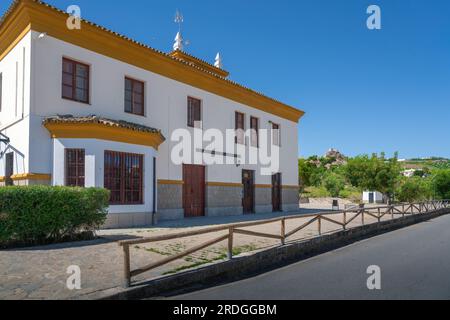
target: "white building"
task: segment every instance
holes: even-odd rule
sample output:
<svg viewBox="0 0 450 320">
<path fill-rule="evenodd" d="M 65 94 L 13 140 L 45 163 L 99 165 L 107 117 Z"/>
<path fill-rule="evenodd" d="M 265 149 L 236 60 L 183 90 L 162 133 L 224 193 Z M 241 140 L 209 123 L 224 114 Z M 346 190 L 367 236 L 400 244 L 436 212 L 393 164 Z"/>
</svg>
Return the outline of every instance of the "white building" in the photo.
<svg viewBox="0 0 450 320">
<path fill-rule="evenodd" d="M 408 178 L 410 178 L 414 176 L 417 170 L 415 169 L 406 169 L 408 170 L 404 170 L 402 173 L 402 175 Z"/>
<path fill-rule="evenodd" d="M 382 193 L 375 191 L 366 191 L 364 192 L 363 193 L 363 202 L 365 203 L 372 204 L 376 203 L 378 204 L 385 203 L 385 198 Z"/>
<path fill-rule="evenodd" d="M 298 140 L 297 125 L 304 112 L 228 80 L 228 72 L 220 68 L 223 64 L 220 56 L 215 66 L 178 50 L 168 54 L 158 51 L 89 22 L 82 20 L 80 30 L 67 28 L 68 14 L 37 0 L 16 0 L 0 21 L 0 133 L 10 138 L 0 143 L 0 184 L 30 185 L 39 184 L 91 187 L 106 187 L 112 191 L 107 227 L 126 227 L 147 225 L 156 220 L 179 219 L 184 217 L 224 215 L 297 210 L 299 205 L 298 184 Z M 203 132 L 214 127 L 224 132 L 228 129 L 266 129 L 272 132 L 272 144 L 280 149 L 280 169 L 271 175 L 262 175 L 260 164 L 205 165 L 175 164 L 171 159 L 171 152 L 176 143 L 171 140 L 172 133 L 179 128 L 194 132 L 195 121 L 200 121 Z M 234 154 L 223 152 L 221 156 L 235 158 L 239 150 L 256 151 L 262 138 L 261 133 L 245 139 L 237 138 Z M 202 144 L 200 152 L 206 152 Z"/>
</svg>

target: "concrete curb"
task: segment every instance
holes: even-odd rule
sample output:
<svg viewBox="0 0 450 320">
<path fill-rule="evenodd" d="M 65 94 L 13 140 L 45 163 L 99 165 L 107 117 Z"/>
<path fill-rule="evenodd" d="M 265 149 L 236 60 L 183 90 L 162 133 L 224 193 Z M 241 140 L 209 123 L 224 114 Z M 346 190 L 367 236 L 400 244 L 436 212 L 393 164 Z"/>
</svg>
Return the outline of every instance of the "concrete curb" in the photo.
<svg viewBox="0 0 450 320">
<path fill-rule="evenodd" d="M 265 272 L 327 252 L 350 244 L 354 242 L 399 229 L 438 217 L 450 213 L 450 209 L 442 209 L 430 213 L 411 215 L 394 220 L 363 226 L 318 237 L 300 242 L 290 243 L 282 246 L 235 258 L 229 261 L 214 264 L 164 278 L 157 279 L 128 288 L 115 288 L 95 293 L 81 298 L 86 299 L 119 300 L 129 300 L 149 298 L 171 293 L 181 294 L 186 292 L 242 279 Z"/>
</svg>

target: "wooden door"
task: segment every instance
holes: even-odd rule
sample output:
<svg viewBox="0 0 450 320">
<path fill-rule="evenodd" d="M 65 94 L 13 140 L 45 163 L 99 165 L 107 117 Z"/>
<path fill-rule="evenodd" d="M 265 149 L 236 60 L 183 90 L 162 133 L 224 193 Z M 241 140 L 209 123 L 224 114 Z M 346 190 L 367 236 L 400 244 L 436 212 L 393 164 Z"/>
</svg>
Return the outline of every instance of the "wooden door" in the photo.
<svg viewBox="0 0 450 320">
<path fill-rule="evenodd" d="M 277 173 L 279 174 L 274 174 L 272 177 L 272 200 L 273 210 L 274 212 L 278 212 L 282 210 L 281 202 L 282 188 L 281 173 Z"/>
<path fill-rule="evenodd" d="M 14 173 L 14 153 L 11 152 L 11 153 L 6 154 L 5 159 L 5 182 L 6 186 L 12 186 L 13 184 L 11 177 Z"/>
<path fill-rule="evenodd" d="M 183 165 L 183 204 L 185 217 L 200 217 L 205 215 L 205 167 L 197 165 Z"/>
<path fill-rule="evenodd" d="M 255 192 L 255 188 L 254 171 L 248 170 L 243 170 L 242 176 L 243 190 L 243 210 L 244 214 L 251 214 L 255 212 L 255 200 L 254 202 L 255 196 L 254 197 Z"/>
</svg>

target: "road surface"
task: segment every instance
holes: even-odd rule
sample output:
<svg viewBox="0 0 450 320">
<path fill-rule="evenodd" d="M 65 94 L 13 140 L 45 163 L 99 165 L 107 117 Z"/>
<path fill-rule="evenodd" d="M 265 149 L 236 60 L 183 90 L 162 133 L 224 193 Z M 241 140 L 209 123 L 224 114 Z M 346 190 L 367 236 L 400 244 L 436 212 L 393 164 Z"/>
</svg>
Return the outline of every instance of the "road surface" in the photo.
<svg viewBox="0 0 450 320">
<path fill-rule="evenodd" d="M 372 238 L 298 263 L 245 280 L 176 297 L 172 299 L 191 300 L 271 300 L 324 299 L 450 299 L 450 214 L 433 220 Z M 367 272 L 367 268 L 374 265 L 381 267 L 381 290 L 368 290 L 367 281 L 370 276 Z"/>
</svg>

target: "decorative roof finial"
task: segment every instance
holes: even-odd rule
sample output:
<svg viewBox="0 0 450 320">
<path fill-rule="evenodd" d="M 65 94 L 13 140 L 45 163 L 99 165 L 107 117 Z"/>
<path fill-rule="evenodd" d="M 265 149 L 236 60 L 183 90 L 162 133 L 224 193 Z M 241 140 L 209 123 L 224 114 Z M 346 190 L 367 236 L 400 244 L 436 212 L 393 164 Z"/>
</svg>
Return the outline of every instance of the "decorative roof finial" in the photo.
<svg viewBox="0 0 450 320">
<path fill-rule="evenodd" d="M 214 65 L 216 68 L 223 69 L 223 64 L 222 57 L 220 53 L 217 53 L 215 60 L 215 64 Z"/>
<path fill-rule="evenodd" d="M 175 51 L 180 50 L 178 51 L 183 51 L 183 39 L 181 33 L 182 32 L 178 32 L 176 36 L 175 41 L 173 48 Z"/>
</svg>

